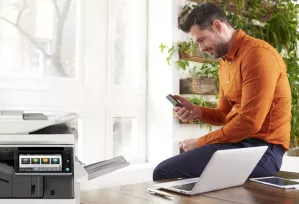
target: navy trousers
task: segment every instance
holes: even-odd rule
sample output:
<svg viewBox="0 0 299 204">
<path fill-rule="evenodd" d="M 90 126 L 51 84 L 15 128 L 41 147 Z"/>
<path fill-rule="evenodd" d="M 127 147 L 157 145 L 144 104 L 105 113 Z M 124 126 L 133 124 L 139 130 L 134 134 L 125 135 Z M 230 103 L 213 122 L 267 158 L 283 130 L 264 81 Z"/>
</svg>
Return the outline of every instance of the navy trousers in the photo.
<svg viewBox="0 0 299 204">
<path fill-rule="evenodd" d="M 240 142 L 228 144 L 209 144 L 178 155 L 168 159 L 160 163 L 155 169 L 153 173 L 153 180 L 171 179 L 176 178 L 190 178 L 199 177 L 203 171 L 215 151 L 220 150 L 230 149 L 251 147 L 260 146 L 269 146 L 267 150 L 254 169 L 249 177 L 257 177 L 270 176 L 279 171 L 282 164 L 282 158 L 285 151 L 281 145 L 270 144 L 262 140 L 258 139 L 245 139 Z"/>
</svg>

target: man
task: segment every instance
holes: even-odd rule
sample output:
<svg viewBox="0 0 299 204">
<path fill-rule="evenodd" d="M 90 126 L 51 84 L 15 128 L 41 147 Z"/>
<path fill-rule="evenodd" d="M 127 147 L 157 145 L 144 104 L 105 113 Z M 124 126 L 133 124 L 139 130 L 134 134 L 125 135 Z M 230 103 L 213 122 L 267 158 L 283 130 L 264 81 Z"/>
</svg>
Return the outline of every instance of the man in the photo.
<svg viewBox="0 0 299 204">
<path fill-rule="evenodd" d="M 163 161 L 157 166 L 153 174 L 153 180 L 158 180 L 172 178 L 186 178 L 199 177 L 215 151 L 226 149 L 241 148 L 267 145 L 268 149 L 251 174 L 251 176 L 269 176 L 280 170 L 283 155 L 289 146 L 290 134 L 291 106 L 291 93 L 284 61 L 277 51 L 266 42 L 246 35 L 242 30 L 234 30 L 230 24 L 223 10 L 214 4 L 204 3 L 194 8 L 181 22 L 180 29 L 189 34 L 199 46 L 199 51 L 203 51 L 217 58 L 222 58 L 219 67 L 220 89 L 218 106 L 214 109 L 193 105 L 184 98 L 179 96 L 174 96 L 183 104 L 183 108 L 177 107 L 173 108 L 177 118 L 185 122 L 196 119 L 215 125 L 219 125 L 223 127 L 202 137 L 189 139 L 180 142 L 180 147 L 186 152 Z"/>
</svg>

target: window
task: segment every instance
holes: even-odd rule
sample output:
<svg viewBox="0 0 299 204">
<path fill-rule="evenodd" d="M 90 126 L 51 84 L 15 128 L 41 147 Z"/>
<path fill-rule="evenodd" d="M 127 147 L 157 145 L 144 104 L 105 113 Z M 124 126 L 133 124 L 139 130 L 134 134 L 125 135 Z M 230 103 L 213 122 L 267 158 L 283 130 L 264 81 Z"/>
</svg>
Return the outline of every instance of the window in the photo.
<svg viewBox="0 0 299 204">
<path fill-rule="evenodd" d="M 122 117 L 116 117 L 114 118 L 113 119 L 113 157 L 115 157 L 121 155 L 125 155 L 131 160 L 133 155 L 132 154 L 133 142 L 135 138 L 136 140 L 136 132 L 133 131 L 136 130 L 136 118 Z"/>
<path fill-rule="evenodd" d="M 108 29 L 107 52 L 107 87 L 106 92 L 107 100 L 106 118 L 107 123 L 106 145 L 107 151 L 106 158 L 122 155 L 132 163 L 141 163 L 146 161 L 146 69 L 146 35 L 147 31 L 146 10 L 146 5 L 147 1 L 143 0 L 108 0 Z"/>
<path fill-rule="evenodd" d="M 109 0 L 108 34 L 109 38 L 108 53 L 111 56 L 108 61 L 108 65 L 111 69 L 110 76 L 110 81 L 112 86 L 122 87 L 122 89 L 129 89 L 140 90 L 140 86 L 142 86 L 142 80 L 145 72 L 144 63 L 145 59 L 146 31 L 146 19 L 144 9 L 146 1 L 134 0 Z"/>
<path fill-rule="evenodd" d="M 107 123 L 106 144 L 106 159 L 122 155 L 130 162 L 133 164 L 146 162 L 146 128 L 145 113 L 144 106 L 136 107 L 130 107 L 126 104 L 127 108 L 120 107 L 108 108 L 106 109 L 107 113 L 106 118 Z"/>
<path fill-rule="evenodd" d="M 131 163 L 138 163 L 146 161 L 146 43 L 146 1 L 131 0 L 0 0 L 0 94 L 3 96 L 0 101 L 0 108 L 11 109 L 64 112 L 76 112 L 80 116 L 79 127 L 79 158 L 86 163 L 91 163 L 110 158 L 120 154 L 129 159 Z M 119 129 L 120 134 L 116 135 Z"/>
<path fill-rule="evenodd" d="M 0 0 L 0 75 L 11 75 L 45 77 L 44 76 L 71 78 L 75 78 L 76 74 L 77 36 L 77 26 L 78 4 L 78 0 Z"/>
</svg>

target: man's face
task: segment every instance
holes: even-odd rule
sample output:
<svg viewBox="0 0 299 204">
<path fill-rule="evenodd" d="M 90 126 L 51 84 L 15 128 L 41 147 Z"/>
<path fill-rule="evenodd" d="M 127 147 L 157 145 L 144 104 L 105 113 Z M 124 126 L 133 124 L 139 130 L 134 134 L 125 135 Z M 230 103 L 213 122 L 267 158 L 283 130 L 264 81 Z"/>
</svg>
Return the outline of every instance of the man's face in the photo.
<svg viewBox="0 0 299 204">
<path fill-rule="evenodd" d="M 190 30 L 190 34 L 194 41 L 194 42 L 198 43 L 199 47 L 199 52 L 205 52 L 211 55 L 215 58 L 219 58 L 224 56 L 228 51 L 228 43 L 225 42 L 224 39 L 221 29 L 219 31 L 218 27 L 214 27 L 214 25 L 209 29 L 201 30 L 198 25 L 193 25 Z"/>
</svg>

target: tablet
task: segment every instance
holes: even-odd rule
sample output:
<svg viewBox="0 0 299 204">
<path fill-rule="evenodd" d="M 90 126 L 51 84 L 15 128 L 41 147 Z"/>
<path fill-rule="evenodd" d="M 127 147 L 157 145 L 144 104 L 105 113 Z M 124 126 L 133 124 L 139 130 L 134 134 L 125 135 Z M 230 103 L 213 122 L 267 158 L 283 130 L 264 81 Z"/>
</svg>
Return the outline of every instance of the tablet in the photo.
<svg viewBox="0 0 299 204">
<path fill-rule="evenodd" d="M 264 177 L 260 178 L 253 178 L 249 179 L 249 180 L 260 183 L 267 185 L 273 186 L 275 187 L 288 189 L 289 188 L 298 188 L 299 186 L 299 182 L 288 179 L 286 179 L 278 177 Z"/>
</svg>

